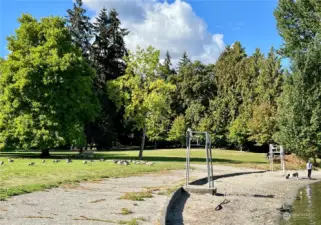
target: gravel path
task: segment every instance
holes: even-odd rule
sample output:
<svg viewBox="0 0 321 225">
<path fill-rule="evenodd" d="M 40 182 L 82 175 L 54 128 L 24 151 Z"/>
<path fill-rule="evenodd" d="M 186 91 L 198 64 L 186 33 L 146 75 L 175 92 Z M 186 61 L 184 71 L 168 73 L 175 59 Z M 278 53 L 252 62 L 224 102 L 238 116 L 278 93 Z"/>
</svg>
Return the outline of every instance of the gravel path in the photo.
<svg viewBox="0 0 321 225">
<path fill-rule="evenodd" d="M 145 187 L 152 187 L 168 185 L 173 185 L 183 179 L 186 171 L 182 170 L 163 172 L 163 173 L 114 179 L 106 179 L 97 183 L 82 183 L 76 187 L 62 187 L 13 197 L 6 201 L 0 202 L 0 224 L 11 225 L 84 225 L 117 224 L 121 221 L 129 221 L 133 218 L 143 217 L 146 221 L 139 221 L 139 224 L 157 224 L 161 211 L 168 197 L 167 195 L 161 195 L 153 194 L 153 198 L 149 198 L 142 201 L 121 200 L 118 198 L 127 192 L 137 192 L 145 190 Z M 120 214 L 122 208 L 127 208 L 134 213 L 127 215 Z"/>
<path fill-rule="evenodd" d="M 168 199 L 168 195 L 158 195 L 155 191 L 152 198 L 148 198 L 143 201 L 122 200 L 118 198 L 125 193 L 144 191 L 146 187 L 174 186 L 182 183 L 185 177 L 185 170 L 178 170 L 125 178 L 107 179 L 94 183 L 83 183 L 75 187 L 62 187 L 13 197 L 0 203 L 0 225 L 84 225 L 117 224 L 122 221 L 129 221 L 134 218 L 143 218 L 147 221 L 139 221 L 139 225 L 157 225 L 165 203 Z M 216 180 L 215 185 L 219 194 L 227 194 L 226 198 L 231 201 L 219 211 L 215 211 L 215 207 L 224 200 L 225 196 L 219 196 L 192 194 L 188 196 L 184 205 L 180 224 L 191 225 L 237 225 L 241 224 L 252 225 L 276 224 L 279 213 L 276 209 L 293 196 L 299 186 L 311 182 L 316 182 L 304 179 L 300 180 L 286 180 L 280 172 L 268 172 L 238 175 Z M 214 166 L 214 175 L 230 174 L 242 172 L 253 172 L 257 170 L 222 166 Z M 195 168 L 190 172 L 190 176 L 195 179 L 203 178 L 207 174 L 205 165 L 191 165 Z M 134 213 L 127 215 L 120 214 L 122 208 L 126 208 Z M 321 179 L 321 172 L 313 172 L 314 178 Z M 300 171 L 300 175 L 305 175 L 305 171 Z"/>
</svg>

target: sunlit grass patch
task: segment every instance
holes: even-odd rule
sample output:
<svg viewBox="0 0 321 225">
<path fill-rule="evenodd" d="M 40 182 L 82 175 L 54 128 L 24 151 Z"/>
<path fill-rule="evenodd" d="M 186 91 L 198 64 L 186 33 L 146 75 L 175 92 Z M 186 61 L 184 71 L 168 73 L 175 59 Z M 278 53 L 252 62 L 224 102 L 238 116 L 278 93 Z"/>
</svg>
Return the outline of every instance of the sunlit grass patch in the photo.
<svg viewBox="0 0 321 225">
<path fill-rule="evenodd" d="M 83 187 L 79 185 L 79 182 L 86 181 L 100 182 L 102 178 L 110 177 L 115 178 L 127 177 L 135 175 L 158 172 L 175 169 L 183 169 L 185 165 L 181 164 L 169 163 L 165 162 L 156 164 L 152 167 L 144 165 L 133 165 L 126 166 L 115 164 L 111 162 L 98 162 L 83 164 L 83 160 L 73 160 L 72 163 L 67 163 L 63 161 L 57 163 L 53 163 L 52 160 L 46 160 L 46 163 L 42 163 L 40 159 L 29 159 L 15 158 L 14 163 L 6 163 L 0 167 L 0 200 L 4 200 L 8 197 L 47 189 L 62 186 L 66 189 L 82 189 Z M 30 161 L 35 162 L 35 166 L 27 166 Z M 0 161 L 4 161 L 7 162 L 7 158 L 0 158 Z"/>
<path fill-rule="evenodd" d="M 114 151 L 110 152 L 100 151 L 95 152 L 95 158 L 93 160 L 87 160 L 87 164 L 83 164 L 83 160 L 73 159 L 72 163 L 68 163 L 63 159 L 76 154 L 74 152 L 66 151 L 51 151 L 52 159 L 46 159 L 43 164 L 41 159 L 37 158 L 40 152 L 0 152 L 0 161 L 4 161 L 4 165 L 0 165 L 0 200 L 6 199 L 7 197 L 37 191 L 44 190 L 62 185 L 67 190 L 69 188 L 83 188 L 78 183 L 82 181 L 100 182 L 104 178 L 117 178 L 149 173 L 155 173 L 166 174 L 169 170 L 184 169 L 186 158 L 186 149 L 166 149 L 164 150 L 148 150 L 144 151 L 144 160 L 154 162 L 154 166 L 148 166 L 144 164 L 137 165 L 132 163 L 128 166 L 115 164 L 110 160 L 115 159 L 122 159 L 133 160 L 137 159 L 138 151 Z M 256 153 L 213 149 L 213 165 L 224 165 L 262 169 L 268 169 L 269 165 L 264 153 Z M 205 149 L 192 149 L 191 154 L 191 163 L 202 164 L 206 165 Z M 9 158 L 15 159 L 13 163 L 8 163 Z M 61 162 L 55 163 L 53 161 L 59 158 Z M 32 166 L 27 165 L 32 162 L 36 164 Z M 109 161 L 100 161 L 102 159 Z"/>
<path fill-rule="evenodd" d="M 144 201 L 145 198 L 151 198 L 154 196 L 150 193 L 152 192 L 146 191 L 142 191 L 144 192 L 127 192 L 123 194 L 120 198 L 121 199 L 125 200 L 140 201 Z"/>
<path fill-rule="evenodd" d="M 127 208 L 122 208 L 121 210 L 121 214 L 124 215 L 128 215 L 134 213 L 132 211 Z"/>
</svg>

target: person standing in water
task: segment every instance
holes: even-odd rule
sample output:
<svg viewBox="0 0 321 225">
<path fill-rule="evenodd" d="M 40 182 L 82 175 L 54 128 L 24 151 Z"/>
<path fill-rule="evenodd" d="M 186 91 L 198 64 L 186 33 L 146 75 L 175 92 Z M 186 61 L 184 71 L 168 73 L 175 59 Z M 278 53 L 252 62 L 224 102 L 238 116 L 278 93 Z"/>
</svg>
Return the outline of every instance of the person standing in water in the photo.
<svg viewBox="0 0 321 225">
<path fill-rule="evenodd" d="M 309 160 L 307 163 L 306 168 L 307 166 L 308 174 L 308 178 L 311 179 L 312 165 L 311 161 Z"/>
</svg>

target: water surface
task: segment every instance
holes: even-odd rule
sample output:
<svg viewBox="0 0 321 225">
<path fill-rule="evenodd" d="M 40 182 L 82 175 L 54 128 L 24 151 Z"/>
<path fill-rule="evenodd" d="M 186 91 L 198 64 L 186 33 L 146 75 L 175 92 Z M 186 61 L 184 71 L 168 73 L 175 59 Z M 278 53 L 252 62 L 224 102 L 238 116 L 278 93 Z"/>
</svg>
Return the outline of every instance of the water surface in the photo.
<svg viewBox="0 0 321 225">
<path fill-rule="evenodd" d="M 321 225 L 321 182 L 310 184 L 306 185 L 304 188 L 300 189 L 296 199 L 293 203 L 291 213 L 284 212 L 282 218 L 281 225 Z"/>
</svg>

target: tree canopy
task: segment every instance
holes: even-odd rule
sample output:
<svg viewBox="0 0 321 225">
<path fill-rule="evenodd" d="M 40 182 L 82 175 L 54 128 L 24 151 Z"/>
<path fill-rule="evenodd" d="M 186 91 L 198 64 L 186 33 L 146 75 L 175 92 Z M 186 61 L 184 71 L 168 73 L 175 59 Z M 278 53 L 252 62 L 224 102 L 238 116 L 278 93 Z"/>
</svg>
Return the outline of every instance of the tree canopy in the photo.
<svg viewBox="0 0 321 225">
<path fill-rule="evenodd" d="M 85 144 L 84 123 L 89 120 L 93 120 L 97 114 L 99 108 L 97 100 L 92 92 L 92 85 L 95 72 L 83 57 L 80 50 L 72 44 L 72 39 L 63 19 L 56 17 L 46 17 L 39 21 L 25 13 L 19 20 L 20 26 L 13 36 L 8 37 L 8 48 L 10 52 L 7 59 L 1 64 L 0 89 L 0 100 L 1 104 L 0 113 L 0 142 L 2 148 L 28 149 L 32 148 L 45 149 L 71 144 Z"/>
<path fill-rule="evenodd" d="M 67 25 L 74 43 L 81 50 L 84 57 L 89 58 L 91 53 L 91 44 L 90 42 L 93 36 L 92 30 L 93 26 L 90 22 L 90 18 L 86 15 L 86 10 L 84 9 L 82 0 L 76 0 L 74 4 L 73 9 L 68 9 L 67 12 L 68 13 L 67 20 Z"/>
<path fill-rule="evenodd" d="M 321 5 L 319 0 L 280 0 L 276 9 L 274 13 L 277 23 L 277 27 L 280 34 L 284 41 L 282 51 L 281 51 L 283 55 L 292 59 L 296 54 L 301 53 L 306 53 L 309 45 L 314 39 L 321 30 L 320 18 L 321 14 Z"/>
<path fill-rule="evenodd" d="M 309 1 L 302 0 L 294 1 L 285 1 L 281 0 L 275 12 L 279 33 L 284 38 L 283 48 L 281 52 L 285 57 L 290 57 L 292 64 L 292 72 L 286 76 L 282 94 L 278 101 L 278 112 L 277 116 L 278 122 L 278 130 L 275 134 L 275 139 L 287 147 L 287 149 L 305 158 L 313 157 L 316 164 L 316 158 L 321 152 L 319 140 L 320 136 L 320 100 L 321 92 L 320 87 L 321 83 L 320 76 L 320 54 L 321 50 L 320 39 L 320 25 L 319 20 L 321 3 L 315 0 Z"/>
<path fill-rule="evenodd" d="M 127 68 L 124 76 L 119 77 L 119 78 L 108 83 L 107 88 L 109 92 L 110 99 L 113 100 L 118 108 L 123 107 L 125 112 L 124 117 L 127 120 L 133 121 L 135 129 L 142 131 L 142 137 L 141 150 L 139 156 L 141 158 L 144 147 L 146 134 L 150 135 L 152 139 L 156 140 L 166 129 L 166 117 L 169 118 L 170 104 L 169 93 L 175 90 L 175 86 L 161 79 L 160 72 L 159 51 L 151 47 L 149 47 L 145 50 L 138 47 L 135 53 L 130 53 L 126 60 Z"/>
<path fill-rule="evenodd" d="M 316 157 L 321 154 L 320 131 L 320 74 L 320 3 L 316 0 L 280 0 L 274 14 L 277 21 L 277 28 L 284 42 L 280 50 L 272 48 L 264 54 L 258 47 L 253 53 L 249 53 L 239 41 L 223 50 L 217 60 L 207 64 L 197 60 L 192 60 L 195 56 L 185 51 L 180 58 L 172 57 L 178 55 L 169 48 L 162 60 L 160 51 L 151 46 L 145 49 L 139 48 L 131 52 L 126 48 L 125 37 L 131 32 L 123 27 L 117 10 L 103 8 L 94 20 L 88 16 L 82 0 L 76 0 L 72 9 L 67 9 L 67 19 L 51 16 L 38 20 L 25 13 L 19 20 L 20 26 L 12 36 L 8 37 L 8 48 L 10 52 L 5 59 L 0 60 L 0 148 L 45 149 L 63 146 L 73 145 L 97 144 L 102 148 L 110 148 L 130 144 L 141 145 L 139 156 L 141 159 L 145 145 L 158 142 L 168 146 L 184 145 L 187 128 L 211 133 L 213 145 L 217 147 L 237 148 L 241 150 L 261 146 L 267 150 L 268 144 L 273 143 L 284 145 L 286 150 L 294 152 L 303 157 Z M 291 64 L 291 71 L 284 71 L 281 64 L 281 57 L 289 57 Z"/>
</svg>

